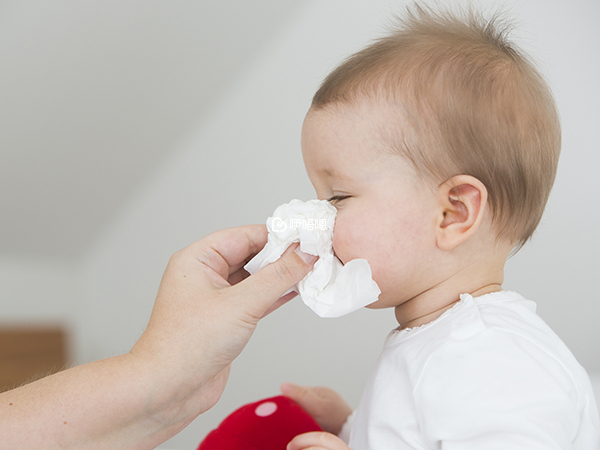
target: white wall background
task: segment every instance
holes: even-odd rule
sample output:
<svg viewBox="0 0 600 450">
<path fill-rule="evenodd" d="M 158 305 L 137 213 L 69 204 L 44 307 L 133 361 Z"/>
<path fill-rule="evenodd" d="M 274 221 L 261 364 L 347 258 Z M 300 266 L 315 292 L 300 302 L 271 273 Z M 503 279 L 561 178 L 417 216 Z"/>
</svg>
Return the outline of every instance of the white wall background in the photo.
<svg viewBox="0 0 600 450">
<path fill-rule="evenodd" d="M 77 362 L 85 362 L 125 352 L 133 345 L 147 323 L 160 278 L 171 253 L 213 231 L 229 226 L 263 222 L 276 206 L 293 198 L 309 199 L 315 197 L 302 164 L 299 142 L 301 123 L 317 84 L 339 61 L 381 34 L 393 13 L 401 11 L 405 1 L 379 0 L 314 0 L 305 2 L 242 72 L 208 115 L 206 111 L 170 151 L 167 159 L 141 183 L 103 232 L 97 235 L 82 258 L 70 263 L 56 263 L 45 260 L 0 259 L 0 303 L 4 322 L 40 320 L 65 321 L 75 329 Z M 564 340 L 589 373 L 600 373 L 600 292 L 597 287 L 600 270 L 600 208 L 597 172 L 600 165 L 600 89 L 597 82 L 600 72 L 600 3 L 594 0 L 537 0 L 485 1 L 473 1 L 489 12 L 504 3 L 518 26 L 513 38 L 534 57 L 550 82 L 557 99 L 563 123 L 563 152 L 556 184 L 543 222 L 533 241 L 508 263 L 505 288 L 515 290 L 538 303 L 538 312 Z M 392 311 L 360 311 L 342 319 L 320 319 L 296 300 L 262 321 L 254 337 L 235 364 L 222 401 L 163 447 L 183 450 L 192 448 L 232 410 L 248 402 L 278 394 L 278 386 L 284 381 L 335 386 L 354 406 L 387 332 L 395 326 Z"/>
</svg>

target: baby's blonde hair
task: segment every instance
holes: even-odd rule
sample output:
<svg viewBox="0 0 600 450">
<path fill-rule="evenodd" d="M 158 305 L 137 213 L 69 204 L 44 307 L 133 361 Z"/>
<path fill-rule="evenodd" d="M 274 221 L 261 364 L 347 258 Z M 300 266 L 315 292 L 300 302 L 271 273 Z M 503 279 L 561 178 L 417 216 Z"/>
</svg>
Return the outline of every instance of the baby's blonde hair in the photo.
<svg viewBox="0 0 600 450">
<path fill-rule="evenodd" d="M 507 27 L 502 26 L 498 16 L 488 21 L 472 10 L 436 12 L 428 7 L 414 5 L 391 33 L 349 58 L 328 75 L 313 98 L 312 110 L 338 104 L 349 104 L 367 99 L 383 99 L 392 111 L 385 138 L 390 147 L 411 162 L 417 172 L 441 183 L 456 175 L 467 174 L 476 177 L 486 186 L 494 224 L 498 238 L 517 244 L 517 249 L 529 240 L 540 221 L 554 181 L 560 150 L 560 125 L 555 103 L 548 85 L 526 56 L 506 40 Z"/>
</svg>

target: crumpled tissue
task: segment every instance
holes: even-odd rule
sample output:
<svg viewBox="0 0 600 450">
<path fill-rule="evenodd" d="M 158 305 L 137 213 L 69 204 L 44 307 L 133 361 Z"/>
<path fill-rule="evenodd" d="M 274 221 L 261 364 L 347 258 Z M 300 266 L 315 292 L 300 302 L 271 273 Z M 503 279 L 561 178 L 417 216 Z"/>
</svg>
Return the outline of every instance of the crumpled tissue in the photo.
<svg viewBox="0 0 600 450">
<path fill-rule="evenodd" d="M 267 220 L 268 240 L 264 248 L 250 261 L 243 268 L 252 274 L 278 259 L 290 244 L 300 241 L 300 248 L 303 252 L 319 256 L 311 271 L 292 289 L 298 293 L 305 304 L 321 317 L 335 318 L 350 313 L 376 301 L 381 291 L 376 283 L 372 278 L 371 269 L 366 259 L 349 260 L 344 266 L 333 253 L 333 235 L 334 225 L 337 209 L 326 200 L 311 200 L 304 202 L 295 199 L 278 207 Z"/>
</svg>

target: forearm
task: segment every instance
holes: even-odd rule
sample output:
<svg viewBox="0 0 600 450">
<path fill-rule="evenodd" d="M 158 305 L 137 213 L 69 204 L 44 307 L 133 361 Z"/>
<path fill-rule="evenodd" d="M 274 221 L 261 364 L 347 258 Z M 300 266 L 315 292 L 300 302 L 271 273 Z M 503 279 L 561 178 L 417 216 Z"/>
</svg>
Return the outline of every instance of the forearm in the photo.
<svg viewBox="0 0 600 450">
<path fill-rule="evenodd" d="M 85 449 L 151 449 L 162 443 L 189 423 L 195 417 L 186 417 L 186 411 L 174 414 L 182 408 L 168 400 L 169 393 L 156 369 L 149 366 L 149 362 L 129 352 L 123 355 L 72 368 L 10 391 L 0 394 L 0 440 L 3 448 L 30 448 L 43 449 L 62 448 Z"/>
<path fill-rule="evenodd" d="M 129 353 L 73 368 L 0 395 L 0 449 L 152 449 L 180 431 L 200 414 L 213 406 L 223 392 L 229 373 L 231 363 L 240 353 L 250 338 L 258 321 L 290 287 L 296 284 L 311 270 L 313 262 L 309 264 L 290 247 L 279 260 L 262 269 L 251 277 L 242 269 L 245 262 L 266 244 L 267 235 L 265 226 L 248 226 L 224 230 L 212 234 L 173 255 L 163 276 L 151 318 L 146 330 Z"/>
</svg>

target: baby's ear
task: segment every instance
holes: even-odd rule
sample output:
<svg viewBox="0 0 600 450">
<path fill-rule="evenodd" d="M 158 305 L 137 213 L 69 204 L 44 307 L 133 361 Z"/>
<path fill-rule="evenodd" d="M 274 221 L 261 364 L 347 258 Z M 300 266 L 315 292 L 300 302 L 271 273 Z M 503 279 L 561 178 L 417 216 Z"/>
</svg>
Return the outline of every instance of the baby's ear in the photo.
<svg viewBox="0 0 600 450">
<path fill-rule="evenodd" d="M 441 184 L 438 189 L 438 207 L 439 214 L 437 219 L 436 240 L 438 247 L 443 250 L 452 250 L 467 240 L 475 233 L 483 219 L 487 198 L 487 189 L 478 179 L 468 175 L 458 175 Z"/>
</svg>

